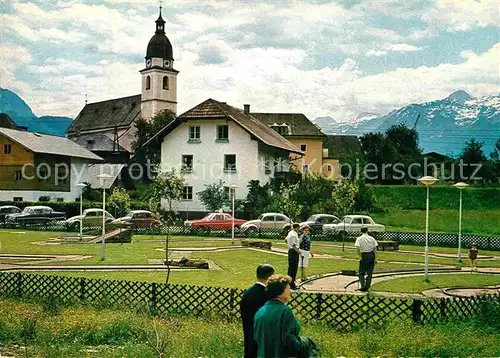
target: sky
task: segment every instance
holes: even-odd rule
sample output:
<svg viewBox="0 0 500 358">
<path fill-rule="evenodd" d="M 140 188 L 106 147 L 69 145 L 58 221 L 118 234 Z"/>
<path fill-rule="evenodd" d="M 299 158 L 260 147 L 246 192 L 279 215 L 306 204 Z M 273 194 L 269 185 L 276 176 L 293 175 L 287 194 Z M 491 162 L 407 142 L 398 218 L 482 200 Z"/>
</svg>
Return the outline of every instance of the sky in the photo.
<svg viewBox="0 0 500 358">
<path fill-rule="evenodd" d="M 402 1 L 398 0 L 306 1 L 164 1 L 163 5 L 166 33 L 173 46 L 174 68 L 178 70 L 178 115 L 210 97 L 242 109 L 247 102 L 255 112 L 302 112 L 312 119 L 319 116 L 330 116 L 339 121 L 351 121 L 364 112 L 382 114 L 411 103 L 419 103 L 444 98 L 460 88 L 475 97 L 498 94 L 500 89 L 500 0 L 442 0 Z M 28 1 L 0 0 L 2 10 L 0 86 L 16 92 L 31 106 L 36 115 L 58 115 L 76 117 L 86 101 L 95 102 L 141 93 L 139 70 L 144 68 L 147 43 L 154 33 L 159 3 L 151 0 L 100 0 Z"/>
</svg>

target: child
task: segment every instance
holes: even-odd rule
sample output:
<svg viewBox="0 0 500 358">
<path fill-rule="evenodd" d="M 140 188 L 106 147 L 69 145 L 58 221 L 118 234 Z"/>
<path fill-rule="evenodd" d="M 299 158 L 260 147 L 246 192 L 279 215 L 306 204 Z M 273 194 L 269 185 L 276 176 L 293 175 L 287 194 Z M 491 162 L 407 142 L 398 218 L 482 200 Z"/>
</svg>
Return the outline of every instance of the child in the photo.
<svg viewBox="0 0 500 358">
<path fill-rule="evenodd" d="M 469 255 L 468 255 L 470 260 L 471 272 L 473 271 L 477 271 L 476 264 L 478 256 L 478 252 L 477 245 L 476 243 L 472 243 L 471 249 L 469 251 Z"/>
<path fill-rule="evenodd" d="M 301 237 L 300 246 L 300 250 L 303 256 L 300 258 L 299 262 L 299 266 L 301 269 L 301 280 L 302 282 L 306 280 L 305 268 L 308 267 L 309 261 L 313 256 L 311 252 L 310 253 L 311 240 L 309 234 L 310 236 L 310 229 L 307 225 L 303 230 L 303 234 Z"/>
</svg>

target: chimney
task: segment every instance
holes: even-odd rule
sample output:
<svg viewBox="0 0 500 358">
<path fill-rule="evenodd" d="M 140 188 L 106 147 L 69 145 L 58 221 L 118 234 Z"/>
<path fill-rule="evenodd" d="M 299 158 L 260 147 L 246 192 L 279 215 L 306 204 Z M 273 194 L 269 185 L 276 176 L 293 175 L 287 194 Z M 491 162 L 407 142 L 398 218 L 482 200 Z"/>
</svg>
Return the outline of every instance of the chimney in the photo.
<svg viewBox="0 0 500 358">
<path fill-rule="evenodd" d="M 246 115 L 250 114 L 250 104 L 244 104 L 244 114 L 248 114 Z"/>
</svg>

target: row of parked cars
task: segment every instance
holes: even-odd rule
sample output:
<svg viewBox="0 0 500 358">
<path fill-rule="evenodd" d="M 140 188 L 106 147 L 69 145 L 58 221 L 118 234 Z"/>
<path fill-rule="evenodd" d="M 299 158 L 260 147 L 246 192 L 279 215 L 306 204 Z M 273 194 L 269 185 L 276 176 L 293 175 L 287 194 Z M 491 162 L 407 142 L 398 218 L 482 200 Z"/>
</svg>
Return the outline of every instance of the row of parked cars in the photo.
<svg viewBox="0 0 500 358">
<path fill-rule="evenodd" d="M 115 219 L 109 212 L 97 208 L 85 209 L 82 214 L 66 219 L 66 214 L 63 212 L 58 212 L 47 206 L 27 206 L 22 210 L 15 206 L 0 206 L 0 222 L 10 227 L 49 224 L 54 224 L 58 223 L 68 229 L 78 229 L 81 221 L 83 226 L 88 227 L 98 226 L 102 224 L 103 216 L 106 223 L 121 224 L 128 224 L 139 227 L 150 227 L 162 225 L 161 223 L 150 211 L 144 210 L 134 210 L 129 212 L 126 216 Z"/>
<path fill-rule="evenodd" d="M 288 230 L 294 222 L 285 215 L 280 213 L 266 213 L 262 214 L 255 220 L 246 221 L 241 219 L 233 218 L 229 213 L 219 213 L 211 213 L 199 220 L 195 220 L 185 221 L 185 225 L 193 229 L 203 231 L 217 230 L 224 231 L 232 231 L 233 220 L 235 229 L 243 233 L 254 234 L 263 230 L 273 231 L 274 230 Z M 385 231 L 385 225 L 377 224 L 370 216 L 364 215 L 346 215 L 341 219 L 334 215 L 328 214 L 314 214 L 306 221 L 300 223 L 301 227 L 310 226 L 312 234 L 330 234 L 356 232 L 360 232 L 362 227 L 366 227 L 372 232 L 380 232 Z"/>
</svg>

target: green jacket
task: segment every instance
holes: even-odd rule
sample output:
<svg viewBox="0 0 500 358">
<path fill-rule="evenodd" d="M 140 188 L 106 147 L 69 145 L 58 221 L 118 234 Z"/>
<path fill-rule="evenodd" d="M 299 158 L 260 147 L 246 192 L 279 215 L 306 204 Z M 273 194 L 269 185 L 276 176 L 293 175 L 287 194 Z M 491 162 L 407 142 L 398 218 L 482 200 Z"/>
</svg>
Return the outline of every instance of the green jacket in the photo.
<svg viewBox="0 0 500 358">
<path fill-rule="evenodd" d="M 278 300 L 270 300 L 262 307 L 257 312 L 254 319 L 254 338 L 258 346 L 258 358 L 291 357 L 308 357 L 311 344 L 309 339 L 300 337 L 300 324 L 289 307 Z"/>
</svg>

